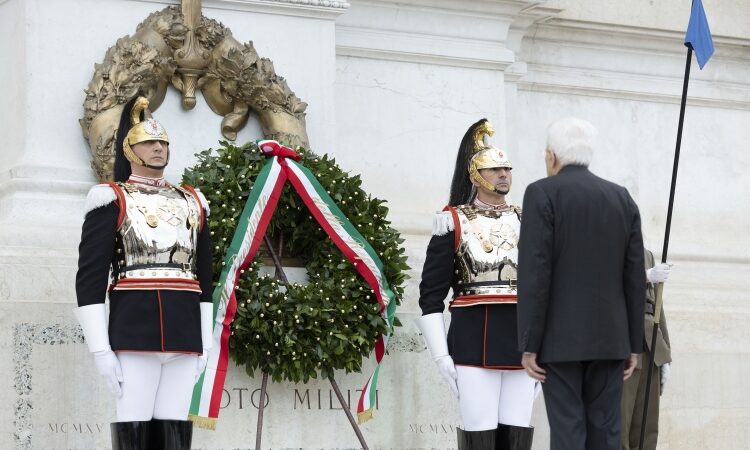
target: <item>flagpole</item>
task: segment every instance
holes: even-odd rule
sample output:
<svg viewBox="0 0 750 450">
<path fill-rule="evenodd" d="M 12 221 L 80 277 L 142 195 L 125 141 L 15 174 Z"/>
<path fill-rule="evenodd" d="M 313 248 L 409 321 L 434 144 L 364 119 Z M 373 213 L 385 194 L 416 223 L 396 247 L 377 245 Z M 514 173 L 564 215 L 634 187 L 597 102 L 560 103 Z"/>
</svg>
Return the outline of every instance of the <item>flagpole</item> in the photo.
<svg viewBox="0 0 750 450">
<path fill-rule="evenodd" d="M 688 47 L 683 86 L 677 135 L 669 200 L 662 254 L 662 264 L 667 262 L 668 247 L 670 234 L 676 184 L 685 112 L 690 71 L 693 51 L 691 47 Z M 639 450 L 643 450 L 648 410 L 650 391 L 653 372 L 656 342 L 660 320 L 662 305 L 662 295 L 663 283 L 658 283 L 656 287 L 656 301 L 654 311 L 654 322 L 650 344 L 649 359 L 644 405 L 639 440 Z"/>
</svg>

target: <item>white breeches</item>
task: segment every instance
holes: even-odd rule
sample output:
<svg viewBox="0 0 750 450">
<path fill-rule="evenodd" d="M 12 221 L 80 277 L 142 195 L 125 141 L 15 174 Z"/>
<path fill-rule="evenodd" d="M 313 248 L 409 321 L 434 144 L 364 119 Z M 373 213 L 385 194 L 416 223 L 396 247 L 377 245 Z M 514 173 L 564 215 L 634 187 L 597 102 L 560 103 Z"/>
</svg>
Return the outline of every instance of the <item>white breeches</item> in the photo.
<svg viewBox="0 0 750 450">
<path fill-rule="evenodd" d="M 496 429 L 499 424 L 529 427 L 531 420 L 533 403 L 539 391 L 536 381 L 528 376 L 524 370 L 515 370 L 507 371 L 486 369 L 475 367 L 457 365 L 457 384 L 459 392 L 459 404 L 465 431 L 479 431 Z"/>
<path fill-rule="evenodd" d="M 164 353 L 154 352 L 116 352 L 122 369 L 123 380 L 121 384 L 122 396 L 116 399 L 117 420 L 121 422 L 136 421 L 148 421 L 152 419 L 175 420 L 187 420 L 198 362 L 198 356 L 193 354 Z"/>
</svg>

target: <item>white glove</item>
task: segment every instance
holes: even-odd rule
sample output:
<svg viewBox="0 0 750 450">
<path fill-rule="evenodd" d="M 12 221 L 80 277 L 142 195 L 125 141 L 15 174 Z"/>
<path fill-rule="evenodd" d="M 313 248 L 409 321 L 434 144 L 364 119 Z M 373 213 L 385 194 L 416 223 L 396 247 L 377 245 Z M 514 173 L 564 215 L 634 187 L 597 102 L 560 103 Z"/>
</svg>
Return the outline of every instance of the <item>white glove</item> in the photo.
<svg viewBox="0 0 750 450">
<path fill-rule="evenodd" d="M 95 361 L 95 364 L 99 373 L 104 379 L 105 383 L 110 391 L 118 398 L 122 396 L 122 392 L 120 384 L 123 382 L 123 377 L 120 363 L 114 352 L 110 349 L 99 351 L 93 353 Z"/>
<path fill-rule="evenodd" d="M 459 395 L 457 385 L 457 374 L 454 363 L 448 352 L 446 336 L 442 313 L 435 313 L 422 316 L 417 320 L 417 325 L 422 333 L 428 348 L 432 356 L 438 367 L 439 372 L 448 384 L 451 391 L 458 399 Z"/>
<path fill-rule="evenodd" d="M 119 398 L 122 394 L 120 384 L 123 380 L 122 372 L 119 360 L 115 354 L 111 349 L 108 336 L 107 317 L 106 308 L 103 302 L 75 308 L 73 312 L 80 324 L 90 352 L 94 355 L 96 367 L 98 371 L 102 376 L 110 391 Z"/>
<path fill-rule="evenodd" d="M 662 263 L 657 263 L 654 267 L 647 270 L 646 275 L 648 282 L 653 283 L 662 283 L 666 282 L 669 276 L 672 264 Z"/>
<path fill-rule="evenodd" d="M 446 355 L 439 358 L 435 359 L 440 374 L 449 386 L 449 388 L 456 398 L 459 398 L 459 394 L 457 386 L 457 372 L 451 356 Z"/>
<path fill-rule="evenodd" d="M 671 373 L 671 363 L 664 363 L 660 368 L 660 395 L 663 394 L 665 386 L 667 381 L 670 377 Z"/>
<path fill-rule="evenodd" d="M 203 352 L 198 359 L 196 369 L 195 382 L 197 382 L 207 366 L 208 356 L 213 343 L 213 328 L 214 324 L 213 311 L 213 304 L 209 302 L 200 302 L 201 326 L 201 333 Z"/>
</svg>

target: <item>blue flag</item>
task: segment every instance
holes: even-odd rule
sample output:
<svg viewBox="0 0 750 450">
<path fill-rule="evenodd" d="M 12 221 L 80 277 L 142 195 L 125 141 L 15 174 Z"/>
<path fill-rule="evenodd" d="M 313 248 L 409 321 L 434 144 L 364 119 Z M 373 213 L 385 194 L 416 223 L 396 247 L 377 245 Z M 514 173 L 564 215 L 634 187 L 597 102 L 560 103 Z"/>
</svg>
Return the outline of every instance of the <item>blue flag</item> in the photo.
<svg viewBox="0 0 750 450">
<path fill-rule="evenodd" d="M 693 0 L 690 18 L 685 38 L 685 45 L 690 48 L 695 52 L 700 69 L 702 69 L 714 52 L 714 47 L 712 38 L 705 12 L 701 0 Z"/>
</svg>

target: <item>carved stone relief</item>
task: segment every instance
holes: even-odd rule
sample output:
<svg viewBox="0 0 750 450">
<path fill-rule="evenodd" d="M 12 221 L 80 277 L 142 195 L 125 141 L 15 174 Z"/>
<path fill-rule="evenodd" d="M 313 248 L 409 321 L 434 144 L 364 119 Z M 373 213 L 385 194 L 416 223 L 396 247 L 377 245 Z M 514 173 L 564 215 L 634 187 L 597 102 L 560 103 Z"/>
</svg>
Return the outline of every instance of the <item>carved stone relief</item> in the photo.
<svg viewBox="0 0 750 450">
<path fill-rule="evenodd" d="M 234 39 L 230 30 L 217 21 L 201 16 L 201 0 L 183 0 L 182 6 L 171 6 L 152 14 L 138 26 L 134 35 L 121 38 L 107 51 L 103 63 L 95 65 L 94 76 L 85 90 L 84 115 L 79 121 L 93 157 L 91 165 L 100 181 L 111 179 L 113 174 L 115 137 L 123 104 L 140 92 L 149 99 L 151 110 L 157 109 L 164 99 L 170 84 L 182 93 L 182 104 L 185 109 L 192 109 L 196 104 L 196 92 L 200 90 L 209 106 L 215 113 L 222 116 L 221 134 L 229 140 L 234 140 L 239 130 L 246 124 L 251 109 L 258 115 L 265 138 L 278 140 L 293 146 L 309 146 L 305 122 L 306 103 L 299 99 L 289 87 L 284 78 L 276 74 L 272 60 L 258 56 L 251 42 L 241 43 Z"/>
</svg>

